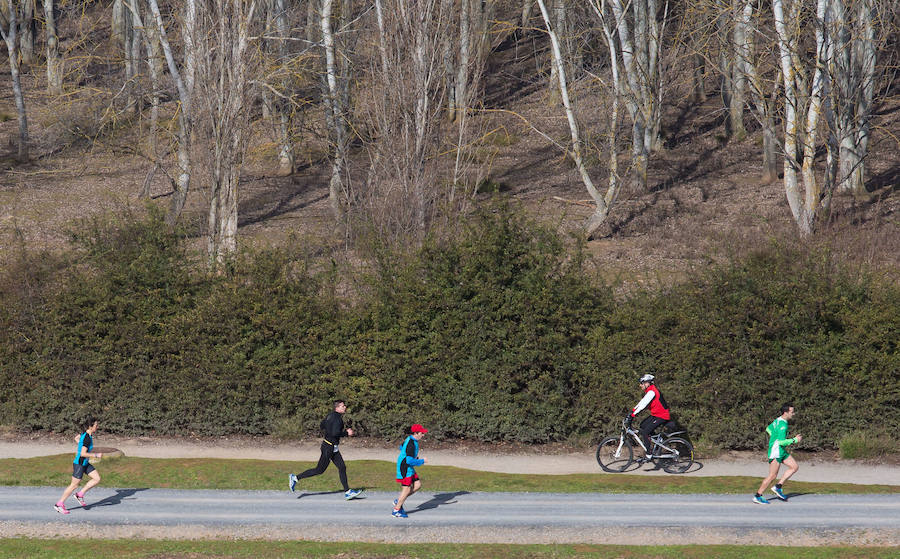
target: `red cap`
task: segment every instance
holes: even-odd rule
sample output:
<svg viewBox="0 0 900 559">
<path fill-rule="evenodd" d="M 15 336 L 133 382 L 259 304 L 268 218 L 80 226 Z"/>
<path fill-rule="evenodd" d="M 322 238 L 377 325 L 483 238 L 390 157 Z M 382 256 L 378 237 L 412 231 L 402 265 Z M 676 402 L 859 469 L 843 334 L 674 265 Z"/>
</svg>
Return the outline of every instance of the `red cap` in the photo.
<svg viewBox="0 0 900 559">
<path fill-rule="evenodd" d="M 424 428 L 421 424 L 413 424 L 409 430 L 413 433 L 428 433 L 428 430 Z"/>
</svg>

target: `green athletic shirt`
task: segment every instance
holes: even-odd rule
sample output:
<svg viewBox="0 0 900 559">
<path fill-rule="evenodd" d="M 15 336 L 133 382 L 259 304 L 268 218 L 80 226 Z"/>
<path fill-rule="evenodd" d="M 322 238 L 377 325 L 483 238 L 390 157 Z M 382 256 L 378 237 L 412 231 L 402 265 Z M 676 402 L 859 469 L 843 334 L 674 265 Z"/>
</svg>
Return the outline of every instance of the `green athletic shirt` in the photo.
<svg viewBox="0 0 900 559">
<path fill-rule="evenodd" d="M 788 430 L 788 422 L 784 419 L 779 417 L 767 426 L 766 431 L 769 437 L 768 450 L 768 458 L 769 460 L 786 458 L 789 454 L 785 447 L 796 442 L 796 438 L 786 438 Z"/>
</svg>

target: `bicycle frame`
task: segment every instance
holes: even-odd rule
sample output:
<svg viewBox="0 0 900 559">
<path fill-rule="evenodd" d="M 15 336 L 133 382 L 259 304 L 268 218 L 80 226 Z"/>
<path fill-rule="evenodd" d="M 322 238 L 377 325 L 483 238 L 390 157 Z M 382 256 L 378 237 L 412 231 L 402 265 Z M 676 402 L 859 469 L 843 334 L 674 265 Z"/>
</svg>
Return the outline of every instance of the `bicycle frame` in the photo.
<svg viewBox="0 0 900 559">
<path fill-rule="evenodd" d="M 630 427 L 623 426 L 623 431 L 620 437 L 619 444 L 614 455 L 615 457 L 619 457 L 625 436 L 628 435 L 636 442 L 639 447 L 643 449 L 646 455 L 652 458 L 675 458 L 680 455 L 676 450 L 669 447 L 664 444 L 664 440 L 666 440 L 672 436 L 685 431 L 680 431 L 672 433 L 663 438 L 663 434 L 657 433 L 650 438 L 653 443 L 653 452 L 649 452 L 644 444 L 639 431 Z M 657 449 L 663 449 L 668 454 L 656 454 Z"/>
<path fill-rule="evenodd" d="M 622 422 L 620 434 L 606 437 L 597 445 L 596 458 L 603 471 L 614 473 L 625 472 L 632 463 L 642 464 L 649 460 L 657 461 L 657 469 L 661 468 L 670 473 L 686 473 L 693 462 L 693 449 L 690 443 L 677 435 L 686 431 L 682 430 L 670 433 L 657 433 L 650 437 L 652 452 L 648 452 L 639 430 L 633 428 L 627 420 Z M 644 458 L 634 458 L 635 449 L 644 449 Z"/>
</svg>

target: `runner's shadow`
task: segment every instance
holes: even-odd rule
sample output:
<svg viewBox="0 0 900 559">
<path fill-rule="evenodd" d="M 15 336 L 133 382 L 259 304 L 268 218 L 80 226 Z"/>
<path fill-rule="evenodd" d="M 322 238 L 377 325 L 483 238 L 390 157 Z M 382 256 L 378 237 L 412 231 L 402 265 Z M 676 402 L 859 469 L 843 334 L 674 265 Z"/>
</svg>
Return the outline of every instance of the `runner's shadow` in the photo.
<svg viewBox="0 0 900 559">
<path fill-rule="evenodd" d="M 98 501 L 82 507 L 85 510 L 89 510 L 95 507 L 112 506 L 119 505 L 124 499 L 131 498 L 136 492 L 149 490 L 147 488 L 134 488 L 130 489 L 116 489 L 116 494 L 105 498 Z"/>
<path fill-rule="evenodd" d="M 471 493 L 467 491 L 459 491 L 457 492 L 436 494 L 429 500 L 421 504 L 414 509 L 408 512 L 408 514 L 413 514 L 422 511 L 435 508 L 444 505 L 457 503 L 456 497 Z"/>
<path fill-rule="evenodd" d="M 342 494 L 345 492 L 342 490 L 336 490 L 334 491 L 307 492 L 301 492 L 295 499 L 300 499 L 304 497 L 310 496 L 327 495 L 338 494 L 338 493 Z"/>
</svg>

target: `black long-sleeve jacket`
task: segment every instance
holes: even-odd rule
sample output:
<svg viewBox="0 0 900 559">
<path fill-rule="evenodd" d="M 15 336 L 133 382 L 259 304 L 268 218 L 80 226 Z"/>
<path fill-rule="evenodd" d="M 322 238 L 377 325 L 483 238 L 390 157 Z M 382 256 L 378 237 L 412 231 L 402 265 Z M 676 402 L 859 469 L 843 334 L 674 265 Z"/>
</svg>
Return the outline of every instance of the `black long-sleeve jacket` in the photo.
<svg viewBox="0 0 900 559">
<path fill-rule="evenodd" d="M 333 445 L 338 445 L 340 438 L 348 435 L 343 423 L 342 415 L 335 411 L 331 411 L 325 419 L 321 422 L 321 427 L 324 433 L 324 440 Z"/>
</svg>

